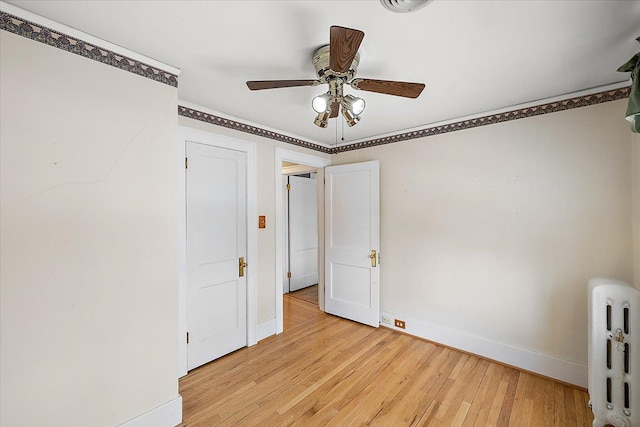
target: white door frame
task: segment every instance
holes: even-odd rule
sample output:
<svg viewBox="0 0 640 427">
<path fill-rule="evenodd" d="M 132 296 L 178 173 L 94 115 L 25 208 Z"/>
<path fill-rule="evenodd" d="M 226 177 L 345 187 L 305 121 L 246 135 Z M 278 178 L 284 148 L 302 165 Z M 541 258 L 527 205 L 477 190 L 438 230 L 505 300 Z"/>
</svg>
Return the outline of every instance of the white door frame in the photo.
<svg viewBox="0 0 640 427">
<path fill-rule="evenodd" d="M 178 154 L 180 162 L 184 165 L 184 160 L 186 156 L 186 141 L 193 142 L 246 153 L 247 157 L 247 250 L 247 347 L 257 344 L 257 281 L 256 277 L 258 262 L 257 239 L 257 227 L 253 226 L 257 217 L 257 159 L 255 142 L 247 141 L 183 126 L 178 126 Z M 178 333 L 179 352 L 178 357 L 178 378 L 187 374 L 187 350 L 186 339 L 187 325 L 186 270 L 186 173 L 185 168 L 181 166 L 179 175 L 178 214 L 178 278 L 179 282 L 178 309 L 179 318 Z"/>
<path fill-rule="evenodd" d="M 324 177 L 324 167 L 332 165 L 330 159 L 276 147 L 274 161 L 275 178 L 274 182 L 275 196 L 275 241 L 276 245 L 275 256 L 275 296 L 276 334 L 283 333 L 283 259 L 284 213 L 282 175 L 282 162 L 285 161 L 318 168 L 318 183 L 319 187 L 318 196 L 318 248 L 319 260 L 318 264 L 319 274 L 319 308 L 324 311 L 324 187 L 323 183 Z"/>
</svg>

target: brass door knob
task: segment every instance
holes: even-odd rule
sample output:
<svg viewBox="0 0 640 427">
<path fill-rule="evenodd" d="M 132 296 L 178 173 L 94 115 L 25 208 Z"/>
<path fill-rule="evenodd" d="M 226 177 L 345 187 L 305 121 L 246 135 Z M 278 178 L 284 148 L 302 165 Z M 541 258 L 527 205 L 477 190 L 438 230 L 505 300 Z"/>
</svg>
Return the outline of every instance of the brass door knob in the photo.
<svg viewBox="0 0 640 427">
<path fill-rule="evenodd" d="M 247 263 L 245 261 L 244 257 L 240 257 L 239 260 L 239 277 L 244 277 L 245 275 L 245 268 L 247 267 Z"/>
</svg>

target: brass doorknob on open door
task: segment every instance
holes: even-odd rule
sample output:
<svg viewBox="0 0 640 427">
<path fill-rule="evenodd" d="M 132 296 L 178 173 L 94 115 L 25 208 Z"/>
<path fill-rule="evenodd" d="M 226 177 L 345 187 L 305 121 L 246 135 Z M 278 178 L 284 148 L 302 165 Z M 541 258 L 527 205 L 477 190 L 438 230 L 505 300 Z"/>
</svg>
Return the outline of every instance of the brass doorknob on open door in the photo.
<svg viewBox="0 0 640 427">
<path fill-rule="evenodd" d="M 239 257 L 239 277 L 244 277 L 245 275 L 245 268 L 247 267 L 247 263 L 245 261 L 244 257 Z"/>
<path fill-rule="evenodd" d="M 371 261 L 371 265 L 372 267 L 376 267 L 377 265 L 377 254 L 375 250 L 372 250 L 370 256 Z"/>
</svg>

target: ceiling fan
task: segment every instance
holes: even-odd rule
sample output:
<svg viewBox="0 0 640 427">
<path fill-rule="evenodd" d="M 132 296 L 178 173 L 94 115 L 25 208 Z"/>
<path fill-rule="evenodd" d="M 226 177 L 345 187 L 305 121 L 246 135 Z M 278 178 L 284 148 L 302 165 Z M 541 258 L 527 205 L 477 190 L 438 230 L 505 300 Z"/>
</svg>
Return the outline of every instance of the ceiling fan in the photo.
<svg viewBox="0 0 640 427">
<path fill-rule="evenodd" d="M 365 107 L 365 101 L 360 98 L 344 94 L 343 85 L 348 85 L 355 89 L 372 92 L 411 98 L 417 98 L 425 87 L 424 83 L 417 83 L 359 78 L 355 77 L 360 58 L 358 51 L 360 45 L 364 37 L 363 31 L 337 26 L 330 26 L 330 44 L 319 48 L 314 54 L 312 60 L 318 78 L 310 80 L 277 80 L 247 81 L 246 83 L 250 90 L 257 90 L 303 86 L 316 86 L 322 84 L 329 84 L 329 91 L 312 99 L 312 108 L 318 114 L 314 122 L 318 127 L 326 128 L 330 118 L 337 117 L 341 108 L 343 116 L 349 126 L 353 126 L 358 122 Z"/>
</svg>

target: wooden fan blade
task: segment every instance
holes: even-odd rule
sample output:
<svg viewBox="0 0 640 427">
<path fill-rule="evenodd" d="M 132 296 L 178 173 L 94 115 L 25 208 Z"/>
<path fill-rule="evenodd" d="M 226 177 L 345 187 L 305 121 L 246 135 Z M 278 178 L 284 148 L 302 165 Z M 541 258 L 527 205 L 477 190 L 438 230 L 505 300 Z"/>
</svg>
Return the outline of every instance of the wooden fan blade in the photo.
<svg viewBox="0 0 640 427">
<path fill-rule="evenodd" d="M 348 71 L 357 53 L 365 33 L 359 30 L 336 26 L 330 27 L 330 67 L 333 71 L 343 73 Z"/>
<path fill-rule="evenodd" d="M 339 115 L 340 103 L 338 102 L 333 102 L 331 105 L 331 113 L 329 117 L 332 118 L 334 118 L 338 116 Z"/>
<path fill-rule="evenodd" d="M 258 90 L 278 88 L 294 87 L 303 86 L 313 86 L 321 82 L 317 80 L 266 80 L 264 81 L 247 81 L 246 84 L 250 90 Z"/>
<path fill-rule="evenodd" d="M 357 78 L 350 83 L 354 88 L 366 91 L 398 96 L 412 98 L 417 98 L 425 87 L 425 84 L 421 83 L 417 83 L 393 81 L 384 80 L 364 79 Z"/>
</svg>

